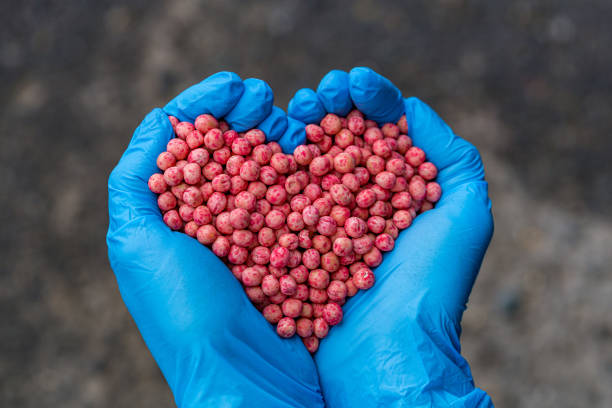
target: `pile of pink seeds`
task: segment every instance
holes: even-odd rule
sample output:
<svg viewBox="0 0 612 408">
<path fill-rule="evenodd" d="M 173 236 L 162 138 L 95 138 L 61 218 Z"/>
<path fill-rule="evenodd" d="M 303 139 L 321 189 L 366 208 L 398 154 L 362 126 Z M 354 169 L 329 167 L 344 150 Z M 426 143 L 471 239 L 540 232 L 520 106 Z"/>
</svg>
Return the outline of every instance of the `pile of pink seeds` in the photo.
<svg viewBox="0 0 612 408">
<path fill-rule="evenodd" d="M 438 169 L 426 160 L 424 151 L 412 145 L 404 115 L 396 124 L 386 123 L 380 128 L 372 120 L 365 120 L 361 112 L 353 110 L 344 119 L 329 113 L 320 123 L 306 125 L 308 144 L 297 147 L 292 155 L 283 153 L 277 142 L 265 143 L 266 135 L 256 128 L 240 134 L 230 129 L 227 123 L 207 114 L 198 116 L 194 124 L 169 116 L 176 135 L 167 145 L 167 150 L 158 156 L 157 165 L 164 172 L 151 175 L 148 183 L 150 190 L 157 194 L 164 221 L 171 229 L 183 232 L 207 246 L 228 265 L 234 275 L 243 285 L 248 297 L 270 323 L 275 324 L 279 337 L 290 338 L 297 333 L 311 353 L 315 352 L 331 326 L 339 324 L 343 317 L 342 305 L 359 291 L 371 288 L 376 280 L 372 269 L 382 263 L 382 252 L 392 251 L 400 230 L 409 227 L 417 214 L 431 209 L 441 196 L 441 188 L 434 180 Z"/>
</svg>

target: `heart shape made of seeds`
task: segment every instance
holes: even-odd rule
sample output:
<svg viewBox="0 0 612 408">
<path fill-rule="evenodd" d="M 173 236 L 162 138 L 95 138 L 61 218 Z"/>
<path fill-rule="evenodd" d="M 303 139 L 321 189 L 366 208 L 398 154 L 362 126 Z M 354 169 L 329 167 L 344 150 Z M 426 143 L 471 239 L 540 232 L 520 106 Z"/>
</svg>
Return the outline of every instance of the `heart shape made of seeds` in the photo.
<svg viewBox="0 0 612 408">
<path fill-rule="evenodd" d="M 344 118 L 329 113 L 317 124 L 308 124 L 305 128 L 307 143 L 296 148 L 292 154 L 284 154 L 277 142 L 266 142 L 266 135 L 259 128 L 240 133 L 230 129 L 227 123 L 208 114 L 199 115 L 193 124 L 169 115 L 176 136 L 167 145 L 167 150 L 158 156 L 157 164 L 162 173 L 152 174 L 148 182 L 150 190 L 158 195 L 158 205 L 169 228 L 194 237 L 220 257 L 243 286 L 250 300 L 271 324 L 275 324 L 278 335 L 287 339 L 298 333 L 309 352 L 314 353 L 331 326 L 339 324 L 343 319 L 342 305 L 359 291 L 371 288 L 375 282 L 374 268 L 382 262 L 382 252 L 392 251 L 400 230 L 408 228 L 419 213 L 432 209 L 441 196 L 441 186 L 436 182 L 437 168 L 427 160 L 424 150 L 411 145 L 405 115 L 396 123 L 387 123 L 380 127 L 355 109 Z"/>
</svg>

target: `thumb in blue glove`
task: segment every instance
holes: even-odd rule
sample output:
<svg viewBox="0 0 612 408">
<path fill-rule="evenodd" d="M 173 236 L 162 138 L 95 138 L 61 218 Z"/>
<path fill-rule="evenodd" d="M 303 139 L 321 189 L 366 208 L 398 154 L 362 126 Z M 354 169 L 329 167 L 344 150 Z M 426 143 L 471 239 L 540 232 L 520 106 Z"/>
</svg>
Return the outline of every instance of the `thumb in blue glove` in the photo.
<svg viewBox="0 0 612 408">
<path fill-rule="evenodd" d="M 394 250 L 384 256 L 383 263 L 375 269 L 376 283 L 372 289 L 358 294 L 344 305 L 344 319 L 321 344 L 315 358 L 326 403 L 331 407 L 409 406 L 414 407 L 448 406 L 475 407 L 493 406 L 489 396 L 475 387 L 468 364 L 460 353 L 460 323 L 463 312 L 493 231 L 493 224 L 483 167 L 478 151 L 469 143 L 455 135 L 433 110 L 416 98 L 403 99 L 398 89 L 387 79 L 367 68 L 355 68 L 349 74 L 334 70 L 324 77 L 316 91 L 300 90 L 292 100 L 288 110 L 289 116 L 307 123 L 319 121 L 327 112 L 345 115 L 353 104 L 369 118 L 379 123 L 396 122 L 402 114 L 406 114 L 409 131 L 415 145 L 423 149 L 439 170 L 438 179 L 444 193 L 435 208 L 418 216 L 410 227 L 402 232 L 396 241 Z"/>
<path fill-rule="evenodd" d="M 258 125 L 271 139 L 294 138 L 300 133 L 281 110 L 273 107 L 273 94 L 265 82 L 254 79 L 241 80 L 235 73 L 221 72 L 184 91 L 163 109 L 152 110 L 136 130 L 128 148 L 109 178 L 109 228 L 107 238 L 109 259 L 116 276 L 121 294 L 147 345 L 171 388 L 178 407 L 222 406 L 269 407 L 323 407 L 315 365 L 299 338 L 285 340 L 278 337 L 273 328 L 251 304 L 240 285 L 227 268 L 210 250 L 185 234 L 171 231 L 162 221 L 155 195 L 148 189 L 147 180 L 156 171 L 156 159 L 174 134 L 167 115 L 174 115 L 180 119 L 193 121 L 197 115 L 207 113 L 224 118 L 238 132 Z"/>
</svg>

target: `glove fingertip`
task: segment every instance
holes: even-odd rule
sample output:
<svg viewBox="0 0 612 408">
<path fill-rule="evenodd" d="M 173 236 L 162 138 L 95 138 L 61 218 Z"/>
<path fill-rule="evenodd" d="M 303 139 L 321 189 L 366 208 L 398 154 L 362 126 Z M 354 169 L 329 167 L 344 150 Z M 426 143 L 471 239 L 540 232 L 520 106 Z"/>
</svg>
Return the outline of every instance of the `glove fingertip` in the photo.
<svg viewBox="0 0 612 408">
<path fill-rule="evenodd" d="M 254 127 L 267 117 L 272 111 L 274 96 L 271 88 L 265 81 L 254 78 L 249 78 L 243 81 L 244 87 L 244 91 L 238 101 L 230 112 L 224 117 L 228 124 L 236 131 L 241 132 Z"/>
<path fill-rule="evenodd" d="M 349 113 L 353 106 L 349 91 L 349 74 L 341 70 L 332 70 L 323 77 L 318 86 L 316 91 L 322 104 L 327 112 L 333 113 L 342 116 L 344 116 Z"/>
<path fill-rule="evenodd" d="M 295 148 L 300 145 L 304 144 L 306 140 L 305 128 L 305 124 L 298 120 L 291 117 L 287 117 L 288 125 L 287 129 L 283 135 L 278 142 L 282 149 L 284 153 L 288 154 L 292 154 Z"/>
<path fill-rule="evenodd" d="M 183 121 L 193 121 L 199 114 L 211 114 L 217 117 L 221 117 L 228 113 L 237 103 L 244 90 L 244 85 L 242 79 L 235 73 L 227 71 L 223 71 L 214 74 L 194 85 L 186 89 L 168 103 L 163 109 L 168 115 L 172 115 Z"/>
<path fill-rule="evenodd" d="M 400 91 L 386 78 L 367 67 L 356 67 L 351 70 L 349 74 L 349 91 L 352 99 L 356 107 L 362 111 L 367 117 L 379 123 L 396 122 L 404 112 L 404 103 Z"/>
<path fill-rule="evenodd" d="M 311 88 L 305 88 L 298 90 L 288 105 L 288 115 L 293 118 L 306 123 L 312 123 L 319 122 L 325 116 L 326 112 L 317 94 Z"/>
<path fill-rule="evenodd" d="M 266 139 L 268 142 L 273 141 L 278 141 L 283 135 L 287 129 L 288 125 L 287 116 L 283 110 L 277 106 L 273 106 L 272 111 L 268 117 L 261 122 L 258 126 L 259 129 L 263 131 L 266 135 Z"/>
</svg>

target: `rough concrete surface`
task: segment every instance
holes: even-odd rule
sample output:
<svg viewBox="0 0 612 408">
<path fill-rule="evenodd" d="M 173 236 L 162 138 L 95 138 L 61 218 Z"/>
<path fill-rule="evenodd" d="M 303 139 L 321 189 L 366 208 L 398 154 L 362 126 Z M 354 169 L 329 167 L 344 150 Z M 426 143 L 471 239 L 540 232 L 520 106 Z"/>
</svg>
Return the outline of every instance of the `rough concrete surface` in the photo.
<svg viewBox="0 0 612 408">
<path fill-rule="evenodd" d="M 478 147 L 484 158 L 497 228 L 464 317 L 462 343 L 477 384 L 489 392 L 498 407 L 612 407 L 612 171 L 609 157 L 612 152 L 611 2 L 607 1 L 488 1 L 484 0 L 390 1 L 204 1 L 25 1 L 0 3 L 0 197 L 0 407 L 173 407 L 171 394 L 121 300 L 106 255 L 107 201 L 106 180 L 141 118 L 153 107 L 162 105 L 182 89 L 219 70 L 232 70 L 244 77 L 261 77 L 273 87 L 277 106 L 285 107 L 296 89 L 315 86 L 328 69 L 367 65 L 392 79 L 406 95 L 416 95 L 433 105 L 455 130 Z"/>
</svg>

